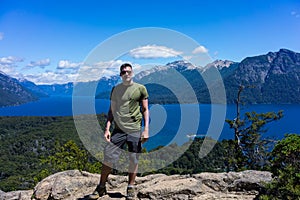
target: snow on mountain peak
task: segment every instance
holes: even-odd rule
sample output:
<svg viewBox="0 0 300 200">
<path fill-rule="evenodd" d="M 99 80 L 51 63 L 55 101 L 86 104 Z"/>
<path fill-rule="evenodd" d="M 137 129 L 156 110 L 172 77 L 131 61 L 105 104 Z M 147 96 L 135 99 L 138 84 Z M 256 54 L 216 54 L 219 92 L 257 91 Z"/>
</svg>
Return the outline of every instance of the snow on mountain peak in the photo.
<svg viewBox="0 0 300 200">
<path fill-rule="evenodd" d="M 152 68 L 147 70 L 142 71 L 135 75 L 135 78 L 138 80 L 142 79 L 143 77 L 147 76 L 152 73 L 160 71 L 166 70 L 169 68 L 165 66 L 156 66 Z"/>
<path fill-rule="evenodd" d="M 183 71 L 185 70 L 189 70 L 196 69 L 197 67 L 193 65 L 189 62 L 181 60 L 180 61 L 176 61 L 171 63 L 169 63 L 165 66 L 169 67 L 179 70 Z"/>
<path fill-rule="evenodd" d="M 158 65 L 152 68 L 141 72 L 135 75 L 135 78 L 138 80 L 142 79 L 144 77 L 156 72 L 167 70 L 171 68 L 181 72 L 187 70 L 192 70 L 197 68 L 197 67 L 186 61 L 181 60 L 179 61 L 175 61 L 167 64 L 163 66 L 164 65 Z"/>
<path fill-rule="evenodd" d="M 225 60 L 215 60 L 215 61 L 206 65 L 207 68 L 211 67 L 215 67 L 219 69 L 219 70 L 225 67 L 228 68 L 231 64 L 235 63 L 233 61 Z"/>
</svg>

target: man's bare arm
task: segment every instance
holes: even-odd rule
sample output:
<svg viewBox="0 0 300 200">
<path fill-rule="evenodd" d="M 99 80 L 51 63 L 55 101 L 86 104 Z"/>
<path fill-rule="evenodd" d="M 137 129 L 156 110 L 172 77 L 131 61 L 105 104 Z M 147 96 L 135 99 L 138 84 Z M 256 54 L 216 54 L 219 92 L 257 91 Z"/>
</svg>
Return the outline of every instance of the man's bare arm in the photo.
<svg viewBox="0 0 300 200">
<path fill-rule="evenodd" d="M 111 135 L 110 131 L 110 127 L 113 121 L 113 112 L 115 108 L 115 103 L 112 101 L 111 100 L 110 108 L 108 112 L 107 120 L 106 122 L 104 136 L 107 142 L 110 142 L 110 135 Z"/>
<path fill-rule="evenodd" d="M 149 138 L 149 114 L 148 103 L 148 99 L 144 99 L 143 101 L 142 99 L 142 111 L 144 122 L 144 129 L 142 133 L 142 143 L 146 142 Z"/>
</svg>

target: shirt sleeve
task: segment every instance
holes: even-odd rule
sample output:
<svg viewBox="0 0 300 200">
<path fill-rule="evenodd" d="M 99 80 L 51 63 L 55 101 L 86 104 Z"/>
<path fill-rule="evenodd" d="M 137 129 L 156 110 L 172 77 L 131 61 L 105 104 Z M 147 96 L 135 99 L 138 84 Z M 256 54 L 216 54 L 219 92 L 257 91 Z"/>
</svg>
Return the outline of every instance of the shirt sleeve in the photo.
<svg viewBox="0 0 300 200">
<path fill-rule="evenodd" d="M 141 86 L 140 88 L 141 96 L 141 100 L 147 99 L 149 96 L 147 90 L 145 86 Z"/>
</svg>

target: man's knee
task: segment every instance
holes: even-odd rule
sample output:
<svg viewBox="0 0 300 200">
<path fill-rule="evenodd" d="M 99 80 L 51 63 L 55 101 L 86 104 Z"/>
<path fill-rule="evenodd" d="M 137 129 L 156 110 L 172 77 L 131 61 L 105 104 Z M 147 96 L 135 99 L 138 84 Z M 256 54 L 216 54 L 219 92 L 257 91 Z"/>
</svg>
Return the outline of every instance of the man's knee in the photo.
<svg viewBox="0 0 300 200">
<path fill-rule="evenodd" d="M 111 169 L 113 165 L 111 162 L 104 161 L 102 164 L 102 168 L 110 168 Z"/>
<path fill-rule="evenodd" d="M 139 158 L 138 153 L 129 153 L 129 159 L 132 164 L 138 164 L 138 156 Z"/>
</svg>

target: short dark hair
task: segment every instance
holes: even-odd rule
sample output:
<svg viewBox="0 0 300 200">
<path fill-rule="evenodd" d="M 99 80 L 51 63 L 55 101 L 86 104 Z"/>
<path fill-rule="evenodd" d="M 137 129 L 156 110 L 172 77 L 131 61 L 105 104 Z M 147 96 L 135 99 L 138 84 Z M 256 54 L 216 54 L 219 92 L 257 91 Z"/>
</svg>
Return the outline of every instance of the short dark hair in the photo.
<svg viewBox="0 0 300 200">
<path fill-rule="evenodd" d="M 125 63 L 121 65 L 120 68 L 120 73 L 124 68 L 129 67 L 132 69 L 132 65 L 128 63 Z"/>
</svg>

